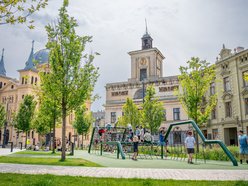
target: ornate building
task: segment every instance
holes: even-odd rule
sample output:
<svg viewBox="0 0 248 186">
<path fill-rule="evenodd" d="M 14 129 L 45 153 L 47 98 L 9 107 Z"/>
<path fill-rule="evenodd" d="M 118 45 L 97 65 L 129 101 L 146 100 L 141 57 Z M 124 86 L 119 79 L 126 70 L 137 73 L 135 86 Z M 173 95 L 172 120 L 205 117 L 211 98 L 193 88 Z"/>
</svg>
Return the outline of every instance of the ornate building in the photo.
<svg viewBox="0 0 248 186">
<path fill-rule="evenodd" d="M 176 121 L 187 120 L 187 116 L 182 107 L 180 103 L 174 93 L 174 89 L 179 87 L 179 82 L 177 76 L 173 76 L 163 77 L 163 65 L 165 57 L 157 47 L 153 47 L 153 40 L 146 28 L 146 31 L 142 38 L 141 37 L 142 45 L 141 50 L 133 51 L 128 53 L 131 58 L 131 78 L 124 82 L 112 83 L 108 83 L 106 86 L 106 93 L 105 116 L 105 122 L 113 124 L 117 121 L 118 117 L 122 116 L 122 107 L 125 103 L 128 97 L 132 98 L 137 105 L 140 105 L 143 101 L 145 89 L 147 85 L 153 84 L 155 88 L 156 92 L 156 96 L 164 103 L 164 107 L 165 115 L 163 124 L 172 123 L 170 122 Z"/>
<path fill-rule="evenodd" d="M 14 113 L 18 112 L 18 108 L 20 104 L 23 100 L 26 95 L 35 95 L 35 86 L 39 84 L 39 77 L 38 73 L 41 66 L 45 71 L 49 71 L 49 67 L 48 60 L 49 50 L 45 49 L 40 50 L 34 53 L 34 42 L 33 40 L 31 51 L 23 69 L 18 70 L 19 74 L 19 79 L 17 79 L 6 76 L 6 72 L 4 64 L 4 50 L 3 50 L 1 59 L 0 64 L 0 99 L 1 103 L 5 106 L 7 114 L 6 139 L 6 143 L 13 142 L 15 146 L 19 145 L 19 141 L 24 144 L 26 135 L 23 133 L 18 133 L 13 124 L 13 117 Z M 66 136 L 68 140 L 73 142 L 80 143 L 81 139 L 77 138 L 76 132 L 72 126 L 74 119 L 74 115 L 72 112 L 67 118 L 67 123 Z M 43 143 L 48 144 L 50 140 L 50 134 L 47 134 L 44 141 L 42 141 L 38 134 L 32 129 L 28 134 L 28 140 L 29 138 L 32 144 Z M 62 132 L 61 127 L 59 124 L 56 130 L 56 138 L 59 142 L 62 137 Z M 0 144 L 3 144 L 4 132 L 4 126 L 0 130 Z M 84 143 L 89 140 L 89 136 L 85 136 Z M 87 102 L 87 109 L 90 110 L 90 102 Z"/>
<path fill-rule="evenodd" d="M 119 117 L 123 115 L 122 107 L 125 103 L 127 98 L 132 98 L 137 105 L 141 104 L 143 100 L 145 87 L 149 84 L 153 84 L 156 91 L 156 96 L 164 103 L 165 117 L 163 123 L 163 125 L 176 121 L 187 120 L 188 116 L 184 111 L 180 102 L 174 93 L 174 88 L 180 88 L 178 80 L 178 76 L 163 77 L 163 61 L 165 58 L 163 54 L 155 47 L 153 47 L 153 40 L 146 30 L 145 33 L 141 39 L 142 43 L 142 50 L 132 51 L 128 53 L 131 58 L 131 78 L 124 82 L 110 83 L 106 84 L 106 90 L 105 117 L 106 123 L 114 124 Z M 209 139 L 221 139 L 228 145 L 237 145 L 237 131 L 243 129 L 246 133 L 248 130 L 248 83 L 243 80 L 244 73 L 248 73 L 248 51 L 241 47 L 236 48 L 233 53 L 223 45 L 223 48 L 220 53 L 220 59 L 217 59 L 216 64 L 216 80 L 210 84 L 210 88 L 208 94 L 212 94 L 217 93 L 218 99 L 217 106 L 212 112 L 210 119 L 202 128 L 205 137 Z"/>
<path fill-rule="evenodd" d="M 243 47 L 239 47 L 235 48 L 233 53 L 231 49 L 227 49 L 224 44 L 219 55 L 220 57 L 216 59 L 216 80 L 210 84 L 209 94 L 217 93 L 217 100 L 218 100 L 216 108 L 212 112 L 210 119 L 206 126 L 203 130 L 207 133 L 209 138 L 218 138 L 224 141 L 228 145 L 238 145 L 237 136 L 237 132 L 242 129 L 247 133 L 248 131 L 248 82 L 244 81 L 244 73 L 248 73 L 248 49 L 245 50 Z"/>
</svg>

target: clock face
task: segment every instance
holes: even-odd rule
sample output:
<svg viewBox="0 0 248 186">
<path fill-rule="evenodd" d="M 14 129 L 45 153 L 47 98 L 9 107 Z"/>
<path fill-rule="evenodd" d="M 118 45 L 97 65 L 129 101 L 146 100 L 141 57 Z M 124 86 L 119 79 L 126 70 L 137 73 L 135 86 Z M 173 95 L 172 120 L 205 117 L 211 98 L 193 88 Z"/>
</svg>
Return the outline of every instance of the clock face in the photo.
<svg viewBox="0 0 248 186">
<path fill-rule="evenodd" d="M 147 60 L 145 58 L 141 58 L 140 63 L 142 65 L 146 65 L 147 64 Z"/>
</svg>

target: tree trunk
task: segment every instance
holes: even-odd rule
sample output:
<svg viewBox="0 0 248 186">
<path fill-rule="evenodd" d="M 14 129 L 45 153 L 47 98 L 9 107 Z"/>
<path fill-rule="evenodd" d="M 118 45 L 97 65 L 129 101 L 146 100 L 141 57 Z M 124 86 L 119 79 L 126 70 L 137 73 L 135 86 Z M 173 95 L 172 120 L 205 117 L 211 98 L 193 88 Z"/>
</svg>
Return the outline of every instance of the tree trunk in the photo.
<svg viewBox="0 0 248 186">
<path fill-rule="evenodd" d="M 82 151 L 84 148 L 84 140 L 83 137 L 84 139 L 84 134 L 82 132 Z"/>
<path fill-rule="evenodd" d="M 66 134 L 66 109 L 64 101 L 64 97 L 62 100 L 62 150 L 61 159 L 63 162 L 66 158 L 66 140 L 65 142 L 66 138 L 65 140 Z"/>
<path fill-rule="evenodd" d="M 25 150 L 27 147 L 27 136 L 28 132 L 26 131 L 25 146 Z"/>
<path fill-rule="evenodd" d="M 49 142 L 49 150 L 53 149 L 52 148 L 52 137 L 51 133 L 52 129 L 51 122 L 49 127 L 50 129 L 49 139 L 50 137 Z"/>
<path fill-rule="evenodd" d="M 53 126 L 53 152 L 51 153 L 55 153 L 56 145 L 56 140 L 55 136 L 57 135 L 55 135 L 56 129 L 56 117 L 54 117 Z"/>
</svg>

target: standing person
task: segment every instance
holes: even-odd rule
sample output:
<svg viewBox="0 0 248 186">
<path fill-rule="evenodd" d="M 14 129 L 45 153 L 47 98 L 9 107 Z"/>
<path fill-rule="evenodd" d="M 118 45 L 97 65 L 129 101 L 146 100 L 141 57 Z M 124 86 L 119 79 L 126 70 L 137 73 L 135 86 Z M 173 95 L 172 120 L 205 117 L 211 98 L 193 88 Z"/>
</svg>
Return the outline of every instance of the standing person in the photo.
<svg viewBox="0 0 248 186">
<path fill-rule="evenodd" d="M 133 145 L 134 153 L 132 157 L 132 160 L 137 161 L 138 149 L 138 143 L 139 141 L 138 136 L 135 135 L 133 138 Z"/>
<path fill-rule="evenodd" d="M 167 143 L 165 141 L 165 132 L 162 128 L 159 132 L 159 142 L 160 146 L 163 146 L 164 148 L 164 152 L 166 158 L 167 156 Z"/>
<path fill-rule="evenodd" d="M 192 132 L 190 131 L 189 130 L 188 135 L 185 140 L 185 147 L 187 148 L 188 158 L 188 162 L 189 164 L 193 164 L 192 159 L 194 152 L 195 139 L 192 135 Z"/>
<path fill-rule="evenodd" d="M 138 138 L 140 141 L 141 132 L 139 128 L 139 126 L 136 126 L 135 134 Z"/>
<path fill-rule="evenodd" d="M 244 163 L 243 162 L 243 160 L 246 160 L 247 165 L 248 163 L 248 138 L 241 129 L 239 132 L 239 139 L 240 155 L 240 164 Z"/>
</svg>

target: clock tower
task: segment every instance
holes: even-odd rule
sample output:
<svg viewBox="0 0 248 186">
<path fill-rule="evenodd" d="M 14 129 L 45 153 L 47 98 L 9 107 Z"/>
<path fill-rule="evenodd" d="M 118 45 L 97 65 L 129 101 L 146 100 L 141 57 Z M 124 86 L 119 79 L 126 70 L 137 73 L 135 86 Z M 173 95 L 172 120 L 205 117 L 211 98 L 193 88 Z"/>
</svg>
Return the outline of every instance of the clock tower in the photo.
<svg viewBox="0 0 248 186">
<path fill-rule="evenodd" d="M 161 52 L 155 47 L 152 46 L 152 42 L 153 40 L 149 33 L 148 34 L 147 24 L 146 27 L 146 31 L 142 38 L 141 37 L 142 45 L 142 50 L 132 51 L 128 53 L 131 57 L 131 79 L 128 80 L 131 81 L 131 82 L 149 80 L 153 81 L 161 77 L 163 77 L 163 59 L 165 58 Z"/>
</svg>

